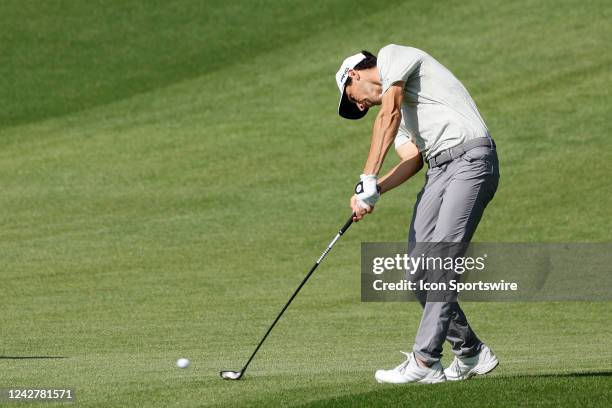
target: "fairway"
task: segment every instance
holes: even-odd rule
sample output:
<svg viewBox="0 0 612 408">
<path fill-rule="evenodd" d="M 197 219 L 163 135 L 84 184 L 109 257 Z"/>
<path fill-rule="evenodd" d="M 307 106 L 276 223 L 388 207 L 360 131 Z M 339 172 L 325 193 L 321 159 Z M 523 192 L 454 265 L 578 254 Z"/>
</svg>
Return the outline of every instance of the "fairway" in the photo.
<svg viewBox="0 0 612 408">
<path fill-rule="evenodd" d="M 364 49 L 375 53 L 390 42 L 423 48 L 451 70 L 467 86 L 497 143 L 501 170 L 500 186 L 473 239 L 479 242 L 611 242 L 612 107 L 612 5 L 607 1 L 439 1 L 433 2 L 269 1 L 99 1 L 0 1 L 0 299 L 0 387 L 74 388 L 78 406 L 99 407 L 302 406 L 609 406 L 612 399 L 612 302 L 528 302 L 467 303 L 463 306 L 475 330 L 500 358 L 500 366 L 490 375 L 465 382 L 395 387 L 375 383 L 374 371 L 401 363 L 399 350 L 410 351 L 422 312 L 417 303 L 360 303 L 360 246 L 362 242 L 405 240 L 415 198 L 424 181 L 424 172 L 383 197 L 372 215 L 350 228 L 306 285 L 257 354 L 242 382 L 221 381 L 219 369 L 239 370 L 288 298 L 349 215 L 348 201 L 367 154 L 374 114 L 359 122 L 341 120 L 337 114 L 338 91 L 333 78 L 343 57 Z M 189 368 L 176 368 L 177 358 L 190 358 Z M 398 161 L 390 151 L 385 169 Z M 446 349 L 442 365 L 449 365 L 452 355 Z"/>
</svg>

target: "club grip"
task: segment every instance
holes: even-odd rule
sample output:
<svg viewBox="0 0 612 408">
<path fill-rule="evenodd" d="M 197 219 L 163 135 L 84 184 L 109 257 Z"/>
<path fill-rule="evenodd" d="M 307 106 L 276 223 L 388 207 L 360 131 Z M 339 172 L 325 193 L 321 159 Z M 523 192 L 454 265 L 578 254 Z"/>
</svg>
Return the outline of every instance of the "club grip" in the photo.
<svg viewBox="0 0 612 408">
<path fill-rule="evenodd" d="M 338 234 L 342 235 L 346 232 L 353 222 L 353 217 L 357 216 L 355 215 L 357 214 L 353 213 L 352 214 L 347 221 L 340 230 Z"/>
</svg>

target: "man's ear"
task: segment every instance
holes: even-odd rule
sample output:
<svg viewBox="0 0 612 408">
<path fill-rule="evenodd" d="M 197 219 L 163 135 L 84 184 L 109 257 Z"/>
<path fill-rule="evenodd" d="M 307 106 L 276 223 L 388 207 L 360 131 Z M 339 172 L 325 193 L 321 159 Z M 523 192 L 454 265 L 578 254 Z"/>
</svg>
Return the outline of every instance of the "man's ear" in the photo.
<svg viewBox="0 0 612 408">
<path fill-rule="evenodd" d="M 353 69 L 350 69 L 348 72 L 349 77 L 353 79 L 351 80 L 359 80 L 360 78 L 359 72 Z"/>
</svg>

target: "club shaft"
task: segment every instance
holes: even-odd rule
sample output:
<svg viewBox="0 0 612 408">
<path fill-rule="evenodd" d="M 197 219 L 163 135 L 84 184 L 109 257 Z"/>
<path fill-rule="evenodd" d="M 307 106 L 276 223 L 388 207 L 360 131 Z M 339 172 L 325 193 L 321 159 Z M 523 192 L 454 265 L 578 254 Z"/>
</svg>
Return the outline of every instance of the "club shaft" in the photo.
<svg viewBox="0 0 612 408">
<path fill-rule="evenodd" d="M 259 343 L 245 365 L 241 371 L 241 376 L 244 375 L 247 368 L 259 349 L 283 314 L 304 285 L 330 251 L 335 244 L 339 239 L 348 229 L 352 225 L 355 214 L 352 214 L 351 216 L 330 243 L 323 253 L 312 267 L 308 273 L 294 292 L 288 301 L 284 306 Z"/>
</svg>

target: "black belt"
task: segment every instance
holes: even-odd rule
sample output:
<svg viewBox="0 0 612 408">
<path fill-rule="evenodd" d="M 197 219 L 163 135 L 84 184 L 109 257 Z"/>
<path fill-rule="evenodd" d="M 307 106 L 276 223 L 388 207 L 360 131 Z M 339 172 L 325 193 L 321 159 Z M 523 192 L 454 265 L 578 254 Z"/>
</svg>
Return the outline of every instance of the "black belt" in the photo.
<svg viewBox="0 0 612 408">
<path fill-rule="evenodd" d="M 495 144 L 491 137 L 482 137 L 480 138 L 473 139 L 454 147 L 445 150 L 441 152 L 434 157 L 428 160 L 429 167 L 432 168 L 437 167 L 462 156 L 463 154 L 472 149 L 478 147 L 487 146 L 495 149 Z"/>
</svg>

